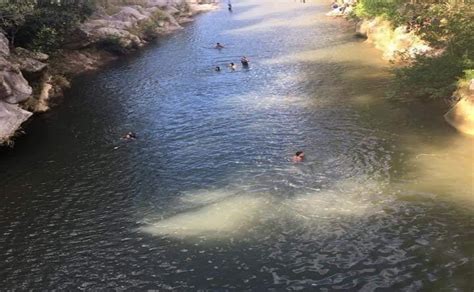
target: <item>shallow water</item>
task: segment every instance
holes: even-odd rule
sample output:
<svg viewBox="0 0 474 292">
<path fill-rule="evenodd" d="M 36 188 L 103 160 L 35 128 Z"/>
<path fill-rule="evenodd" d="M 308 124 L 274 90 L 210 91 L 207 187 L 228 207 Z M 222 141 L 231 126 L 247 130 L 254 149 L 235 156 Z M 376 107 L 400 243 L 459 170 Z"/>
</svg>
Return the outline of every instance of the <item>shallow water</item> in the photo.
<svg viewBox="0 0 474 292">
<path fill-rule="evenodd" d="M 78 77 L 61 105 L 30 123 L 14 149 L 1 152 L 0 241 L 0 287 L 7 289 L 219 289 L 262 289 L 378 290 L 472 291 L 474 249 L 474 198 L 473 139 L 461 136 L 443 122 L 440 108 L 427 104 L 400 104 L 384 99 L 384 92 L 390 80 L 389 67 L 371 46 L 354 38 L 352 24 L 323 16 L 329 6 L 325 2 L 263 1 L 235 1 L 233 14 L 224 9 L 202 15 L 182 31 L 162 39 L 141 52 L 114 63 L 102 71 Z M 237 62 L 243 54 L 251 60 L 250 70 L 213 72 L 213 66 Z M 291 154 L 300 149 L 306 151 L 306 162 L 296 165 L 290 163 Z M 134 130 L 140 139 L 130 142 L 120 141 L 121 135 Z M 227 47 L 219 51 L 210 48 L 218 41 Z"/>
</svg>

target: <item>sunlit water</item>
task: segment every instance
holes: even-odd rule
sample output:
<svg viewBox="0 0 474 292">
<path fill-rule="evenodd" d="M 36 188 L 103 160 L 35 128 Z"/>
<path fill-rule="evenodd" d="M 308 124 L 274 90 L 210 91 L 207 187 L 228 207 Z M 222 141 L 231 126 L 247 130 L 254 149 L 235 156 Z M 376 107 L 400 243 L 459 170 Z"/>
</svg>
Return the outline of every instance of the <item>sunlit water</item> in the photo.
<svg viewBox="0 0 474 292">
<path fill-rule="evenodd" d="M 235 1 L 232 15 L 225 9 L 205 14 L 175 35 L 163 38 L 143 51 L 109 66 L 105 70 L 77 78 L 61 105 L 27 125 L 14 149 L 1 152 L 0 241 L 0 288 L 5 289 L 193 289 L 318 289 L 325 291 L 341 289 L 371 291 L 380 287 L 388 290 L 465 291 L 473 290 L 474 258 L 473 140 L 459 135 L 443 122 L 441 109 L 425 104 L 400 104 L 383 99 L 389 80 L 388 65 L 382 61 L 380 53 L 353 37 L 353 24 L 324 16 L 329 3 L 290 1 Z M 250 70 L 213 72 L 212 67 L 238 61 L 243 54 L 251 60 Z M 290 162 L 292 153 L 304 149 L 307 161 L 296 165 Z M 134 130 L 140 139 L 130 142 L 120 141 L 121 135 Z M 227 47 L 219 51 L 210 48 L 219 41 Z"/>
</svg>

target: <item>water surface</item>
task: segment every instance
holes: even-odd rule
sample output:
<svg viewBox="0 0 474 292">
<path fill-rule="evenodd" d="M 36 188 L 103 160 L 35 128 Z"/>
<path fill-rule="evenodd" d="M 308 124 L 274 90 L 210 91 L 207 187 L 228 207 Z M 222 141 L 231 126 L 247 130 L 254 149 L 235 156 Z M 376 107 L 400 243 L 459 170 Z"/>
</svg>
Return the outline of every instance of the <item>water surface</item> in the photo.
<svg viewBox="0 0 474 292">
<path fill-rule="evenodd" d="M 1 193 L 0 200 L 0 287 L 7 289 L 177 289 L 262 289 L 379 290 L 471 291 L 473 287 L 474 231 L 473 140 L 459 135 L 442 121 L 441 108 L 428 104 L 400 104 L 383 98 L 390 79 L 389 66 L 372 46 L 353 37 L 353 25 L 342 20 L 323 16 L 330 6 L 324 1 L 235 1 L 233 14 L 224 9 L 202 15 L 183 30 L 97 72 L 78 77 L 61 105 L 27 125 L 14 149 L 0 152 Z M 251 60 L 250 69 L 228 70 L 226 64 L 238 61 L 243 54 Z M 305 150 L 307 161 L 296 165 L 289 161 L 296 150 Z M 128 142 L 119 139 L 127 131 L 137 132 L 139 140 Z M 216 42 L 224 43 L 224 50 L 211 49 Z M 212 71 L 216 64 L 224 68 L 222 72 Z"/>
</svg>

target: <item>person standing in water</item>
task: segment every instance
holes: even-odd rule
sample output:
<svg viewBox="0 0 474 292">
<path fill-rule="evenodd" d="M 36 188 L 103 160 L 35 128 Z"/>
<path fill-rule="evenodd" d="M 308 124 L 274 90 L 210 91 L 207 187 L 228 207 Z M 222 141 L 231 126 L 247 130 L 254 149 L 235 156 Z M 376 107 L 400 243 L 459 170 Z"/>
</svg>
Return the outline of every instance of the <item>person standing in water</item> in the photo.
<svg viewBox="0 0 474 292">
<path fill-rule="evenodd" d="M 236 70 L 236 66 L 233 62 L 229 64 L 229 68 L 233 71 L 234 71 Z"/>
<path fill-rule="evenodd" d="M 228 11 L 231 12 L 232 12 L 232 4 L 230 3 L 228 3 Z"/>
<path fill-rule="evenodd" d="M 241 63 L 244 68 L 248 68 L 249 66 L 249 59 L 248 61 L 247 57 L 243 56 L 241 59 Z"/>
<path fill-rule="evenodd" d="M 304 152 L 302 151 L 297 151 L 293 157 L 292 160 L 294 163 L 298 163 L 303 161 L 304 159 Z"/>
<path fill-rule="evenodd" d="M 220 49 L 224 48 L 224 46 L 218 42 L 217 42 L 215 47 L 216 49 Z"/>
</svg>

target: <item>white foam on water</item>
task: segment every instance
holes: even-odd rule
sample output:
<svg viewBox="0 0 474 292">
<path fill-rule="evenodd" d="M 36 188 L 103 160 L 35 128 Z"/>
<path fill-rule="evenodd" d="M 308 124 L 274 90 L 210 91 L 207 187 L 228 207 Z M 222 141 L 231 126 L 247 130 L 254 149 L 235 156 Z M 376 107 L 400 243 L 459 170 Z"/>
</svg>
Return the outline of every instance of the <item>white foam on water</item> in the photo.
<svg viewBox="0 0 474 292">
<path fill-rule="evenodd" d="M 277 224 L 286 218 L 293 222 L 298 222 L 303 219 L 306 225 L 311 223 L 320 224 L 342 217 L 364 217 L 381 211 L 381 207 L 373 196 L 381 186 L 376 183 L 354 180 L 352 181 L 342 181 L 329 190 L 317 191 L 279 200 L 268 194 L 259 194 L 241 193 L 227 189 L 195 192 L 187 194 L 180 199 L 180 204 L 188 205 L 188 210 L 168 218 L 153 223 L 140 229 L 143 231 L 154 235 L 180 237 L 204 236 L 211 238 L 243 235 L 254 227 L 267 222 Z"/>
<path fill-rule="evenodd" d="M 206 235 L 213 237 L 220 237 L 240 232 L 254 220 L 258 212 L 265 203 L 265 198 L 243 195 L 226 198 L 227 199 L 210 204 L 200 208 L 187 211 L 157 222 L 153 224 L 143 227 L 142 231 L 155 235 L 169 235 L 175 237 L 180 237 Z M 211 193 L 211 197 L 216 196 L 216 193 Z"/>
</svg>

